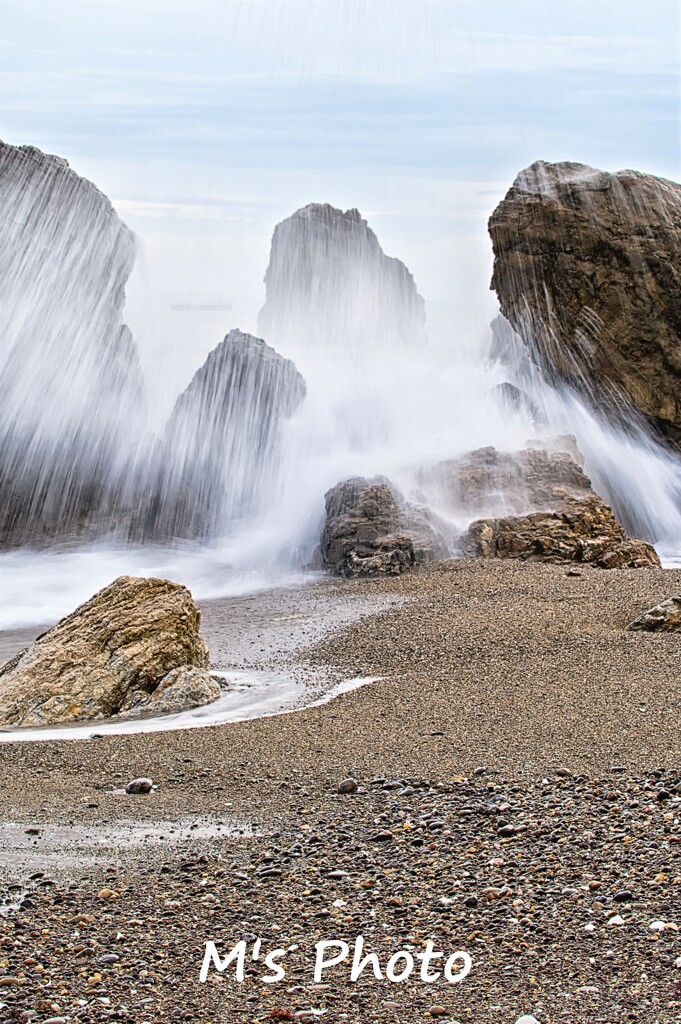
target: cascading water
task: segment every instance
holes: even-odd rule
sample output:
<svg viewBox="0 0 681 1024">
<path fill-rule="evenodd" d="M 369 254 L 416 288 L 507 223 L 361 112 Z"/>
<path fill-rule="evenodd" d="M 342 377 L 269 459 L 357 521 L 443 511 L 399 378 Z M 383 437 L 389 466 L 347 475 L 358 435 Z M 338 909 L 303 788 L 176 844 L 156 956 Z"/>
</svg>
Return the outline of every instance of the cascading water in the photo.
<svg viewBox="0 0 681 1024">
<path fill-rule="evenodd" d="M 426 343 L 423 328 L 423 302 L 406 267 L 383 254 L 373 233 L 357 213 L 310 206 L 276 229 L 267 281 L 267 299 L 259 324 L 266 343 L 234 331 L 211 354 L 175 406 L 162 440 L 140 439 L 140 416 L 125 411 L 140 404 L 134 348 L 129 352 L 133 385 L 118 373 L 120 346 L 110 342 L 109 354 L 85 359 L 79 374 L 78 353 L 102 335 L 103 326 L 89 335 L 82 323 L 93 311 L 53 282 L 39 320 L 58 325 L 46 341 L 38 322 L 16 313 L 29 303 L 29 282 L 16 259 L 4 281 L 3 316 L 21 327 L 41 362 L 24 377 L 36 389 L 59 369 L 76 381 L 76 391 L 62 390 L 60 400 L 31 404 L 35 436 L 50 438 L 48 447 L 30 447 L 27 465 L 71 494 L 71 467 L 87 451 L 93 477 L 112 497 L 96 509 L 87 538 L 99 534 L 97 542 L 75 546 L 71 520 L 58 540 L 71 542 L 65 550 L 18 547 L 1 555 L 4 628 L 52 622 L 120 573 L 159 575 L 188 584 L 200 599 L 280 583 L 309 564 L 319 539 L 325 491 L 348 476 L 385 474 L 409 497 L 429 505 L 459 533 L 467 522 L 424 482 L 423 467 L 490 445 L 502 450 L 522 449 L 527 440 L 574 433 L 595 485 L 633 533 L 653 539 L 666 559 L 681 554 L 681 458 L 658 444 L 640 425 L 624 431 L 596 414 L 572 389 L 549 386 L 528 360 L 525 347 L 504 322 L 471 358 L 453 345 Z M 87 272 L 69 251 L 83 242 L 71 229 L 51 258 L 55 276 L 67 264 L 81 295 L 101 254 L 90 255 Z M 94 443 L 88 445 L 68 427 L 75 409 L 85 424 L 91 411 Z M 107 298 L 102 318 L 120 338 L 120 307 Z M 104 259 L 118 299 L 125 282 Z M 59 207 L 51 213 L 33 211 L 42 232 Z M 122 407 L 108 430 L 93 427 L 107 421 L 117 401 Z M 4 387 L 14 388 L 15 411 L 19 376 L 13 370 Z M 15 431 L 16 415 L 3 413 L 5 430 Z M 17 342 L 9 352 L 18 368 L 22 349 Z M 115 454 L 103 459 L 100 435 Z"/>
<path fill-rule="evenodd" d="M 2 502 L 0 525 L 3 543 L 15 544 L 74 531 L 86 513 L 98 509 L 102 517 L 145 423 L 144 385 L 134 342 L 122 318 L 125 284 L 134 260 L 135 240 L 103 194 L 75 174 L 64 161 L 31 147 L 14 147 L 0 143 L 0 307 L 2 311 L 2 345 L 0 363 L 0 495 Z"/>
</svg>

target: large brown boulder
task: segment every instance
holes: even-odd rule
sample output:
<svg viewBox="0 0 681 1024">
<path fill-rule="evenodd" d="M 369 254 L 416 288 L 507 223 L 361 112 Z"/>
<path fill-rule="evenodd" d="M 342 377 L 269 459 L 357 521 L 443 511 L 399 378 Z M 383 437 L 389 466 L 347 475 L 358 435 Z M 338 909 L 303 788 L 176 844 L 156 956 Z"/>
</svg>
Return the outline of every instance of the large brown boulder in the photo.
<svg viewBox="0 0 681 1024">
<path fill-rule="evenodd" d="M 384 476 L 371 479 L 351 478 L 331 489 L 325 496 L 326 518 L 320 541 L 321 558 L 324 565 L 342 576 L 398 574 L 416 564 L 421 564 L 447 556 L 447 543 L 434 516 L 426 509 L 406 501 L 399 491 Z"/>
<path fill-rule="evenodd" d="M 533 359 L 552 383 L 568 383 L 614 419 L 631 420 L 632 410 L 664 435 L 671 444 L 681 448 L 681 184 L 629 170 L 609 174 L 581 164 L 537 162 L 520 173 L 488 222 L 495 256 L 491 287 L 496 290 L 502 312 L 525 343 Z"/>
<path fill-rule="evenodd" d="M 209 665 L 208 649 L 199 633 L 200 613 L 186 587 L 169 581 L 150 578 L 119 577 L 38 639 L 27 649 L 0 668 L 0 724 L 6 726 L 37 726 L 110 717 L 121 710 L 132 691 L 152 693 L 172 670 L 186 665 L 204 669 Z"/>
<path fill-rule="evenodd" d="M 524 516 L 511 516 L 480 520 L 472 523 L 462 540 L 463 553 L 471 557 L 490 558 L 510 558 L 533 561 L 589 563 L 601 568 L 660 566 L 659 559 L 653 547 L 644 541 L 630 540 L 619 525 L 611 509 L 596 495 L 578 499 L 566 495 L 560 509 L 553 511 L 537 511 Z"/>
</svg>

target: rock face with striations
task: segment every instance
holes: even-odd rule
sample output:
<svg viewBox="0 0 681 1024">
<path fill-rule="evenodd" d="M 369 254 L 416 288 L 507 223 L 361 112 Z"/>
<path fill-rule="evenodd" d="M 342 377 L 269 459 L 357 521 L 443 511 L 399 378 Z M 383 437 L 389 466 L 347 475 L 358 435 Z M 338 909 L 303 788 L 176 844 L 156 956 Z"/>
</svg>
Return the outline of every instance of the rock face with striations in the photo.
<svg viewBox="0 0 681 1024">
<path fill-rule="evenodd" d="M 314 350 L 334 347 L 379 349 L 383 343 L 392 346 L 424 344 L 425 304 L 417 290 L 412 275 L 401 261 L 384 253 L 375 234 L 356 208 L 344 211 L 325 204 L 310 204 L 276 226 L 266 276 L 266 301 L 257 321 L 260 333 L 277 345 L 300 345 Z"/>
<path fill-rule="evenodd" d="M 341 576 L 396 575 L 413 566 L 446 557 L 447 543 L 434 516 L 428 510 L 407 502 L 396 488 L 383 476 L 372 479 L 352 478 L 333 487 L 325 496 L 326 518 L 320 541 L 322 563 Z"/>
<path fill-rule="evenodd" d="M 144 386 L 134 341 L 122 318 L 125 285 L 134 260 L 135 240 L 106 197 L 92 184 L 76 174 L 64 160 L 31 147 L 15 147 L 0 142 L 0 303 L 3 339 L 0 374 L 0 546 L 37 542 L 82 531 L 87 520 L 110 504 L 121 451 L 138 435 L 146 416 Z"/>
<path fill-rule="evenodd" d="M 283 358 L 261 339 L 233 329 L 209 355 L 173 408 L 157 458 L 159 464 L 157 484 L 135 531 L 154 539 L 170 537 L 201 537 L 254 510 L 261 493 L 276 465 L 282 422 L 293 414 L 305 397 L 305 382 L 292 361 Z"/>
<path fill-rule="evenodd" d="M 209 658 L 206 646 L 199 633 L 200 614 L 186 587 L 165 580 L 127 577 L 120 577 L 64 619 L 0 669 L 0 724 L 6 726 L 38 726 L 110 717 L 129 706 L 134 694 L 151 696 L 160 685 L 166 701 L 169 697 L 168 686 L 162 682 L 173 670 L 185 667 L 208 669 Z"/>
<path fill-rule="evenodd" d="M 610 508 L 596 495 L 580 499 L 566 497 L 560 508 L 555 511 L 540 511 L 521 516 L 511 516 L 474 521 L 462 540 L 462 550 L 467 556 L 486 558 L 511 558 L 531 561 L 588 563 L 600 568 L 638 568 L 661 565 L 653 547 L 646 542 L 627 538 Z"/>
<path fill-rule="evenodd" d="M 520 173 L 488 222 L 495 256 L 492 284 L 504 315 L 529 349 L 530 355 L 551 382 L 566 382 L 617 421 L 637 415 L 661 433 L 672 445 L 681 448 L 681 184 L 629 170 L 610 174 L 576 163 L 546 163 L 539 161 Z"/>
</svg>

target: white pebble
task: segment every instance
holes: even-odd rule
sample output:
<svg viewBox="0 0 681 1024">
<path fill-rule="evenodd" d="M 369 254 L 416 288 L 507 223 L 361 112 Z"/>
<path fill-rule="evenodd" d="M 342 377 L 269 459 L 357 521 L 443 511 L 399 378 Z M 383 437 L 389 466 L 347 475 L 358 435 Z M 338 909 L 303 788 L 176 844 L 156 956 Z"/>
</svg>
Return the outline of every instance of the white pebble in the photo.
<svg viewBox="0 0 681 1024">
<path fill-rule="evenodd" d="M 625 924 L 624 918 L 620 915 L 615 915 L 608 919 L 608 925 L 612 925 L 621 926 Z"/>
</svg>

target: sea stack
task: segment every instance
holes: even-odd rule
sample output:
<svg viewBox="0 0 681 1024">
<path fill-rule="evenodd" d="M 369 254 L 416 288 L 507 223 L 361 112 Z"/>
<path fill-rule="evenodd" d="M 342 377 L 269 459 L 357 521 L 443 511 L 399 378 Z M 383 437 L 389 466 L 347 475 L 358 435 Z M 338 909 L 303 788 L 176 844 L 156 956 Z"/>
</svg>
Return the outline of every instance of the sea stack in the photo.
<svg viewBox="0 0 681 1024">
<path fill-rule="evenodd" d="M 501 309 L 550 383 L 568 384 L 620 425 L 637 418 L 677 449 L 681 449 L 681 184 L 631 170 L 611 174 L 577 163 L 546 163 L 540 160 L 521 172 L 488 223 L 495 257 L 491 287 L 497 292 Z"/>
<path fill-rule="evenodd" d="M 198 538 L 220 531 L 235 519 L 255 513 L 263 489 L 274 473 L 283 421 L 292 415 L 305 397 L 305 382 L 293 363 L 280 355 L 261 339 L 233 329 L 209 355 L 177 400 L 166 427 L 163 443 L 159 446 L 156 490 L 144 518 L 135 528 L 147 539 Z"/>
<path fill-rule="evenodd" d="M 310 204 L 276 226 L 273 236 L 269 263 L 265 277 L 266 301 L 258 320 L 259 332 L 274 344 L 287 348 L 298 345 L 314 350 L 335 347 L 342 349 L 425 344 L 425 306 L 411 273 L 401 261 L 384 253 L 375 234 L 357 209 L 343 211 L 327 204 Z"/>
<path fill-rule="evenodd" d="M 125 285 L 135 257 L 134 236 L 116 214 L 109 200 L 93 184 L 77 175 L 64 160 L 28 146 L 18 147 L 0 143 L 0 307 L 2 311 L 3 354 L 0 387 L 0 487 L 2 491 L 1 546 L 32 544 L 80 531 L 92 513 L 107 503 L 120 455 L 142 430 L 146 413 L 143 381 L 135 343 L 123 319 Z"/>
</svg>

